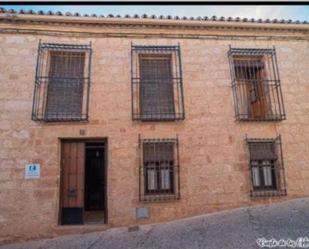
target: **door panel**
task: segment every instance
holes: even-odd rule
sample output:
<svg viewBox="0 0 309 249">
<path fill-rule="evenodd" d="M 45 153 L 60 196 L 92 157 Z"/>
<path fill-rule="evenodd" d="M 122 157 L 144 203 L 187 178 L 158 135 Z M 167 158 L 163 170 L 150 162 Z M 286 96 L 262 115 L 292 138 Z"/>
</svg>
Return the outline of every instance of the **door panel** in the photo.
<svg viewBox="0 0 309 249">
<path fill-rule="evenodd" d="M 62 144 L 61 159 L 62 157 L 61 168 L 61 197 L 62 219 L 62 224 L 83 224 L 82 216 L 84 205 L 84 171 L 85 151 L 84 142 L 63 142 Z"/>
</svg>

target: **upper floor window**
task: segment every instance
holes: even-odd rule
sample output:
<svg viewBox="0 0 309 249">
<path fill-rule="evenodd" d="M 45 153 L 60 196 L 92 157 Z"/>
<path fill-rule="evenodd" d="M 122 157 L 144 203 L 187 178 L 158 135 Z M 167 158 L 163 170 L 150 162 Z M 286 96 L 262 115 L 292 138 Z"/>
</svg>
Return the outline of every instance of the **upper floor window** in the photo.
<svg viewBox="0 0 309 249">
<path fill-rule="evenodd" d="M 32 116 L 32 120 L 51 121 L 79 121 L 88 119 L 88 104 L 90 77 L 91 45 L 77 45 L 61 44 L 43 43 L 39 42 L 34 94 Z"/>
<path fill-rule="evenodd" d="M 274 139 L 247 139 L 250 155 L 250 161 L 249 161 L 251 180 L 251 196 L 265 196 L 282 195 L 286 195 L 285 180 L 283 163 L 282 156 L 281 141 L 281 137 L 279 136 Z"/>
<path fill-rule="evenodd" d="M 253 121 L 273 121 L 285 119 L 285 113 L 282 96 L 278 69 L 275 48 L 271 49 L 252 49 L 230 48 L 228 52 L 231 72 L 232 83 L 236 120 Z"/>
<path fill-rule="evenodd" d="M 180 57 L 180 46 L 140 46 L 132 45 L 131 56 L 132 64 L 132 110 L 133 120 L 150 121 L 170 121 L 184 119 L 183 89 L 182 82 L 181 62 Z"/>
<path fill-rule="evenodd" d="M 141 158 L 140 175 L 140 200 L 145 201 L 156 201 L 173 199 L 177 199 L 180 197 L 179 190 L 179 176 L 178 153 L 178 139 L 169 139 L 140 139 Z"/>
</svg>

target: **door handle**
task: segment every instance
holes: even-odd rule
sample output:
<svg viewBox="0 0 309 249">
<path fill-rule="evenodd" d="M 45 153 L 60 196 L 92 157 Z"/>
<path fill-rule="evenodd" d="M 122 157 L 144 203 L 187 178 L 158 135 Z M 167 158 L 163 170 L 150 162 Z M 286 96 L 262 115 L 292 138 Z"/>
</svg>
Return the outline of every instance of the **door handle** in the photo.
<svg viewBox="0 0 309 249">
<path fill-rule="evenodd" d="M 77 189 L 68 189 L 67 196 L 70 197 L 77 197 Z"/>
</svg>

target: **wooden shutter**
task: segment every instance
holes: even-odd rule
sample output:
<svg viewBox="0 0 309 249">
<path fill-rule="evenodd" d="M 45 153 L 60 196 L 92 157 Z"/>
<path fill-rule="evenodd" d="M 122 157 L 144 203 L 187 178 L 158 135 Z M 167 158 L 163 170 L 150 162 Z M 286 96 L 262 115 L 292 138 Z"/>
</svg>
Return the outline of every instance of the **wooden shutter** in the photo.
<svg viewBox="0 0 309 249">
<path fill-rule="evenodd" d="M 140 107 L 142 119 L 169 119 L 174 118 L 175 114 L 174 105 L 173 82 L 172 77 L 171 60 L 171 56 L 141 56 L 139 61 L 140 63 L 140 76 L 141 80 L 140 91 Z"/>
<path fill-rule="evenodd" d="M 252 71 L 252 76 L 256 83 L 255 88 L 256 94 L 257 96 L 256 101 L 251 103 L 252 109 L 252 117 L 257 118 L 266 116 L 266 101 L 265 96 L 264 81 L 263 83 L 264 77 L 264 64 L 260 61 L 255 65 L 260 65 L 259 67 L 255 66 L 253 66 Z"/>
<path fill-rule="evenodd" d="M 84 80 L 83 79 L 84 71 L 85 53 L 81 52 L 50 52 L 50 64 L 49 77 L 46 106 L 46 110 L 45 114 L 47 119 L 60 118 L 58 117 L 69 118 L 77 118 L 81 116 L 82 110 Z"/>
<path fill-rule="evenodd" d="M 276 160 L 277 158 L 276 150 L 276 146 L 275 142 L 258 142 L 254 143 L 249 143 L 250 156 L 250 160 L 256 160 L 254 161 L 265 160 Z"/>
</svg>

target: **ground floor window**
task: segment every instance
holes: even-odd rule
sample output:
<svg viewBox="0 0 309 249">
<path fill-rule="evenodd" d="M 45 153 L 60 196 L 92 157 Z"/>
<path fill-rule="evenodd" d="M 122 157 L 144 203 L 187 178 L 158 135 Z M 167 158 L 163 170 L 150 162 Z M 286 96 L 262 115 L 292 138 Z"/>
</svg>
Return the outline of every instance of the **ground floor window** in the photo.
<svg viewBox="0 0 309 249">
<path fill-rule="evenodd" d="M 283 163 L 281 143 L 281 138 L 279 135 L 277 138 L 271 139 L 247 139 L 249 150 L 250 157 L 249 160 L 249 168 L 251 179 L 251 196 L 263 196 L 282 195 L 286 195 L 285 180 Z"/>
<path fill-rule="evenodd" d="M 173 199 L 177 199 L 180 197 L 179 190 L 179 174 L 178 151 L 178 139 L 176 138 L 168 139 L 140 139 L 139 145 L 141 154 L 140 177 L 140 200 L 145 201 L 153 201 Z"/>
</svg>

